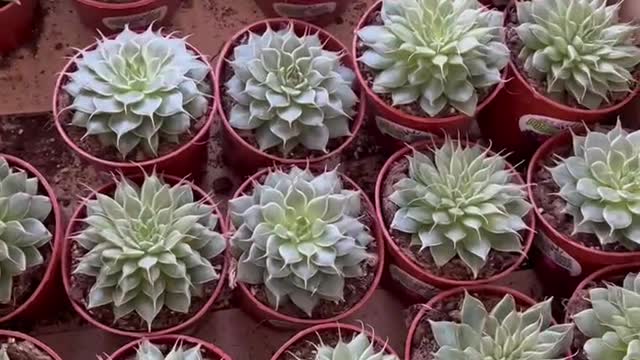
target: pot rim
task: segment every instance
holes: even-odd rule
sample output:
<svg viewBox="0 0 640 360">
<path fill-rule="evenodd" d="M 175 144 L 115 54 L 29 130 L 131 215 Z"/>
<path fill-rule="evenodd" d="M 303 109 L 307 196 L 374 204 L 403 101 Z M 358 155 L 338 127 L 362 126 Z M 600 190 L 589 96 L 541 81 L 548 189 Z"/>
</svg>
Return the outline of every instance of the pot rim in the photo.
<svg viewBox="0 0 640 360">
<path fill-rule="evenodd" d="M 210 353 L 215 355 L 221 358 L 221 360 L 231 360 L 231 357 L 214 344 L 201 339 L 185 335 L 173 334 L 166 334 L 140 338 L 132 341 L 124 345 L 115 351 L 107 360 L 125 360 L 124 356 L 126 356 L 131 352 L 135 351 L 139 344 L 146 340 L 152 343 L 168 344 L 169 343 L 174 344 L 180 340 L 193 345 L 199 345 Z"/>
<path fill-rule="evenodd" d="M 103 1 L 95 0 L 73 0 L 79 3 L 98 9 L 103 10 L 131 10 L 137 8 L 144 7 L 150 5 L 154 3 L 160 3 L 160 0 L 135 0 L 125 3 L 111 3 Z"/>
<path fill-rule="evenodd" d="M 54 350 L 44 343 L 37 339 L 33 337 L 23 333 L 9 330 L 4 330 L 0 329 L 0 337 L 8 337 L 17 339 L 29 342 L 37 346 L 38 348 L 46 353 L 54 360 L 63 360 Z"/>
</svg>

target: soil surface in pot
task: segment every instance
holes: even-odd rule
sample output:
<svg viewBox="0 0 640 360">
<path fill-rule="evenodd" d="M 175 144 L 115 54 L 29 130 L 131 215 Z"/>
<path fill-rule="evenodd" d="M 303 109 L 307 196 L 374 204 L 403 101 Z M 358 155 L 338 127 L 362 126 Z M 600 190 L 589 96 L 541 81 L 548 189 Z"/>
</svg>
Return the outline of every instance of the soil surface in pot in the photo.
<svg viewBox="0 0 640 360">
<path fill-rule="evenodd" d="M 1 345 L 6 347 L 8 357 L 12 360 L 52 360 L 52 357 L 34 344 L 26 340 L 19 339 L 13 338 L 8 338 L 3 341 L 2 340 Z"/>
<path fill-rule="evenodd" d="M 317 333 L 310 334 L 299 340 L 287 349 L 287 353 L 275 360 L 316 360 L 316 346 L 321 342 L 326 345 L 334 347 L 337 345 L 341 338 L 345 342 L 349 341 L 358 334 L 348 329 L 340 329 L 338 333 L 338 328 L 323 330 Z M 374 342 L 374 349 L 378 352 L 383 349 L 383 345 L 378 342 Z"/>
<path fill-rule="evenodd" d="M 503 272 L 512 266 L 520 259 L 521 255 L 516 253 L 499 252 L 492 250 L 489 254 L 485 265 L 480 271 L 478 277 L 474 279 L 471 269 L 457 256 L 441 267 L 437 266 L 429 250 L 418 252 L 419 247 L 410 245 L 411 241 L 411 234 L 405 233 L 391 228 L 390 225 L 396 212 L 399 207 L 389 200 L 389 196 L 394 192 L 393 185 L 401 179 L 408 177 L 408 172 L 409 162 L 405 157 L 400 160 L 392 165 L 384 181 L 381 195 L 382 201 L 382 211 L 385 223 L 393 241 L 397 243 L 404 255 L 408 257 L 425 271 L 437 277 L 453 280 L 474 280 L 490 278 Z"/>
<path fill-rule="evenodd" d="M 205 348 L 200 347 L 200 353 L 202 354 L 203 360 L 218 360 L 221 358 L 216 354 L 209 353 Z M 153 343 L 165 356 L 170 353 L 174 346 L 174 344 L 161 344 Z M 186 350 L 199 345 L 184 341 L 179 345 L 182 345 L 184 350 Z M 123 359 L 113 359 L 116 360 L 136 360 L 136 355 L 134 351 L 131 355 Z M 136 345 L 136 350 L 137 350 L 140 345 Z"/>
</svg>

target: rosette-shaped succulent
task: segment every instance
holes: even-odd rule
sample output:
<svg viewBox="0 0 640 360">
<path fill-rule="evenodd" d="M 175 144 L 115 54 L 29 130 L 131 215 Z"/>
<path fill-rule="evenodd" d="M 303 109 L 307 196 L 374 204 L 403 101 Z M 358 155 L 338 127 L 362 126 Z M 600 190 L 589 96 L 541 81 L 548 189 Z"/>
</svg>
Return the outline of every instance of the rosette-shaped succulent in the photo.
<svg viewBox="0 0 640 360">
<path fill-rule="evenodd" d="M 416 151 L 409 159 L 409 176 L 396 182 L 390 200 L 399 207 L 391 224 L 392 228 L 412 235 L 411 245 L 421 246 L 420 251 L 428 248 L 437 266 L 442 266 L 457 255 L 471 270 L 476 278 L 485 263 L 491 250 L 506 252 L 521 252 L 523 247 L 519 232 L 528 228 L 523 219 L 532 206 L 527 202 L 525 187 L 514 182 L 514 173 L 501 155 L 490 155 L 489 150 L 477 145 L 467 146 L 458 141 L 446 139 L 443 145 L 434 149 L 430 156 Z"/>
<path fill-rule="evenodd" d="M 374 342 L 373 342 L 366 333 L 362 332 L 354 336 L 350 342 L 346 342 L 341 338 L 335 346 L 330 346 L 323 343 L 316 345 L 317 349 L 315 360 L 399 360 L 398 356 L 386 354 L 384 350 L 376 351 Z"/>
<path fill-rule="evenodd" d="M 326 151 L 329 139 L 350 135 L 350 122 L 358 98 L 352 89 L 354 74 L 352 70 L 341 65 L 341 59 L 345 54 L 322 49 L 324 45 L 317 34 L 297 35 L 291 25 L 285 29 L 274 31 L 269 26 L 261 36 L 250 32 L 247 42 L 236 47 L 231 65 L 234 75 L 226 84 L 227 92 L 236 102 L 230 111 L 229 118 L 230 125 L 239 130 L 253 130 L 258 146 L 263 150 L 278 146 L 285 155 L 301 143 L 306 149 Z"/>
<path fill-rule="evenodd" d="M 559 194 L 567 203 L 564 211 L 573 217 L 574 225 L 574 233 L 590 233 L 595 234 L 603 246 L 618 243 L 631 250 L 637 250 L 640 245 L 640 131 L 627 133 L 618 122 L 616 127 L 607 133 L 589 130 L 585 136 L 573 135 L 573 155 L 559 160 L 557 166 L 549 169 L 553 179 L 560 188 Z"/>
<path fill-rule="evenodd" d="M 12 301 L 13 285 L 13 278 L 23 273 L 29 268 L 42 264 L 45 260 L 39 249 L 51 241 L 52 235 L 43 222 L 47 219 L 52 209 L 51 200 L 46 196 L 38 195 L 38 181 L 36 177 L 30 178 L 25 171 L 12 168 L 4 158 L 0 157 L 0 304 L 6 304 Z"/>
<path fill-rule="evenodd" d="M 486 9 L 476 0 L 383 0 L 381 16 L 384 24 L 366 26 L 359 30 L 357 35 L 367 49 L 358 60 L 376 72 L 372 87 L 373 91 L 380 94 L 390 94 L 394 106 L 418 102 L 422 110 L 430 116 L 438 116 L 449 106 L 468 116 L 474 115 L 479 98 L 477 90 L 489 88 L 501 82 L 501 71 L 509 62 L 509 49 L 503 44 L 502 12 Z"/>
<path fill-rule="evenodd" d="M 634 33 L 638 28 L 625 24 L 620 24 L 618 18 L 619 4 L 607 6 L 607 0 L 533 0 L 516 2 L 519 25 L 516 30 L 524 45 L 519 55 L 520 59 L 524 61 L 524 68 L 529 76 L 546 84 L 546 91 L 553 98 L 566 103 L 569 97 L 574 99 L 581 105 L 589 109 L 599 108 L 604 102 L 609 104 L 612 92 L 629 92 L 631 87 L 637 86 L 632 73 L 640 61 L 640 48 L 634 44 Z"/>
<path fill-rule="evenodd" d="M 211 205 L 195 200 L 191 186 L 187 182 L 169 186 L 154 174 L 145 177 L 141 187 L 124 178 L 118 182 L 113 196 L 97 193 L 96 198 L 88 201 L 86 206 L 87 216 L 83 221 L 87 226 L 74 236 L 74 240 L 88 252 L 81 258 L 73 273 L 97 278 L 87 298 L 87 307 L 92 308 L 111 304 L 116 320 L 135 311 L 151 328 L 153 320 L 164 306 L 175 312 L 186 313 L 190 308 L 192 296 L 200 296 L 203 285 L 220 277 L 210 261 L 224 251 L 226 245 L 223 236 L 215 231 L 218 220 Z"/>
<path fill-rule="evenodd" d="M 211 91 L 208 81 L 209 67 L 199 56 L 189 49 L 184 39 L 165 36 L 149 28 L 144 33 L 136 33 L 126 28 L 113 39 L 104 38 L 98 41 L 94 49 L 82 51 L 75 61 L 76 70 L 68 74 L 69 82 L 64 85 L 64 89 L 74 99 L 70 107 L 74 112 L 71 124 L 86 129 L 86 136 L 96 135 L 104 145 L 116 147 L 124 159 L 138 145 L 148 156 L 157 156 L 160 139 L 178 143 L 178 136 L 189 131 L 192 119 L 197 119 L 207 113 Z"/>
<path fill-rule="evenodd" d="M 584 350 L 589 360 L 632 360 L 640 358 L 640 322 L 638 315 L 640 308 L 640 274 L 630 273 L 625 278 L 622 287 L 607 283 L 606 288 L 592 288 L 589 292 L 591 308 L 574 315 L 574 321 L 579 330 L 590 339 L 584 345 Z"/>
<path fill-rule="evenodd" d="M 573 337 L 573 324 L 552 325 L 551 299 L 535 305 L 524 311 L 520 312 L 512 295 L 506 295 L 489 313 L 480 300 L 466 293 L 461 308 L 461 322 L 457 323 L 448 321 L 430 322 L 433 335 L 439 346 L 438 350 L 435 354 L 435 360 L 553 360 L 565 359 L 566 352 L 569 348 Z"/>
<path fill-rule="evenodd" d="M 362 216 L 360 192 L 344 189 L 339 174 L 334 170 L 315 176 L 309 171 L 293 167 L 288 173 L 278 170 L 271 171 L 262 183 L 255 183 L 252 194 L 239 197 L 230 201 L 230 214 L 233 226 L 237 229 L 231 240 L 232 248 L 238 261 L 237 280 L 250 284 L 264 284 L 269 302 L 276 308 L 285 300 L 289 299 L 299 308 L 310 316 L 320 300 L 342 301 L 345 278 L 364 276 L 363 264 L 372 257 L 367 251 L 367 247 L 373 239 L 368 228 L 358 220 Z"/>
<path fill-rule="evenodd" d="M 135 360 L 204 360 L 201 350 L 199 345 L 188 348 L 184 347 L 179 341 L 174 345 L 170 352 L 165 355 L 160 348 L 147 340 L 143 340 L 136 353 Z"/>
</svg>

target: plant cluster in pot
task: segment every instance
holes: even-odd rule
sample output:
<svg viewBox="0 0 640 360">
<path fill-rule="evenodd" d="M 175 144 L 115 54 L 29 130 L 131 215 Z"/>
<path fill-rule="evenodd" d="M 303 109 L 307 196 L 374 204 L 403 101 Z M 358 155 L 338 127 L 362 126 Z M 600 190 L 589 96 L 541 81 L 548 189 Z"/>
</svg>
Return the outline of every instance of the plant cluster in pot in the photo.
<svg viewBox="0 0 640 360">
<path fill-rule="evenodd" d="M 375 335 L 374 329 L 369 330 L 344 323 L 330 323 L 317 325 L 299 332 L 282 346 L 270 360 L 355 360 L 359 359 L 374 360 L 400 360 L 395 351 L 389 346 L 388 342 L 381 339 Z"/>
<path fill-rule="evenodd" d="M 548 136 L 563 128 L 580 126 L 584 123 L 590 124 L 609 120 L 637 95 L 640 89 L 636 81 L 640 72 L 640 41 L 633 35 L 637 28 L 619 21 L 618 16 L 619 4 L 607 5 L 605 0 L 574 0 L 564 1 L 542 0 L 514 0 L 506 12 L 505 22 L 507 41 L 511 54 L 509 69 L 510 80 L 505 85 L 504 89 L 480 116 L 479 122 L 483 135 L 491 139 L 497 147 L 507 149 L 520 158 L 528 158 L 535 150 L 541 136 Z"/>
<path fill-rule="evenodd" d="M 99 39 L 96 43 L 81 51 L 68 62 L 58 78 L 54 92 L 53 107 L 56 128 L 67 145 L 83 159 L 100 169 L 128 174 L 156 171 L 178 176 L 192 175 L 196 177 L 203 172 L 207 157 L 207 146 L 215 108 L 211 94 L 214 83 L 213 73 L 204 56 L 182 38 L 155 32 L 150 26 L 145 32 L 135 32 L 127 28 L 117 36 Z"/>
<path fill-rule="evenodd" d="M 7 330 L 0 330 L 0 359 L 6 360 L 21 359 L 55 360 L 63 360 L 52 349 L 45 344 L 34 338 L 25 334 Z"/>
<path fill-rule="evenodd" d="M 458 288 L 443 292 L 428 302 L 413 319 L 406 341 L 405 350 L 405 360 L 473 360 L 494 359 L 498 360 L 517 359 L 570 359 L 571 355 L 567 356 L 573 337 L 573 324 L 555 324 L 552 315 L 551 299 L 538 303 L 524 295 L 508 288 L 484 285 L 466 288 Z"/>
<path fill-rule="evenodd" d="M 309 22 L 321 26 L 325 26 L 336 22 L 345 11 L 350 4 L 349 0 L 256 0 L 255 2 L 265 15 L 266 18 L 276 18 L 278 17 L 291 18 Z"/>
<path fill-rule="evenodd" d="M 4 55 L 19 47 L 30 38 L 33 32 L 33 28 L 34 18 L 36 14 L 36 9 L 38 5 L 38 0 L 0 0 L 0 23 L 3 27 L 3 33 L 0 39 L 0 55 Z"/>
<path fill-rule="evenodd" d="M 271 19 L 255 23 L 239 31 L 225 46 L 220 55 L 216 70 L 217 74 L 216 96 L 223 125 L 224 158 L 235 170 L 251 174 L 259 168 L 280 164 L 304 166 L 308 164 L 321 167 L 332 161 L 339 161 L 340 152 L 350 144 L 361 128 L 365 114 L 365 100 L 355 85 L 354 62 L 345 47 L 329 33 L 313 25 L 297 20 Z"/>
<path fill-rule="evenodd" d="M 133 341 L 125 345 L 109 356 L 108 360 L 231 360 L 231 357 L 214 345 L 199 339 L 182 335 L 164 335 L 162 336 L 156 336 Z"/>
<path fill-rule="evenodd" d="M 414 142 L 434 134 L 448 133 L 454 135 L 472 130 L 475 114 L 486 106 L 496 95 L 501 87 L 509 57 L 502 30 L 503 14 L 499 11 L 488 9 L 476 0 L 384 0 L 376 3 L 364 14 L 356 28 L 353 44 L 353 51 L 358 63 L 356 73 L 361 85 L 377 113 L 376 121 L 379 129 L 393 144 Z"/>
<path fill-rule="evenodd" d="M 396 152 L 385 164 L 377 179 L 375 197 L 378 221 L 382 228 L 387 248 L 393 260 L 390 266 L 394 284 L 411 298 L 426 299 L 439 289 L 494 282 L 513 272 L 524 260 L 533 241 L 535 218 L 530 210 L 525 183 L 512 166 L 501 156 L 477 144 L 448 138 L 438 142 L 421 142 Z M 415 281 L 427 286 L 416 286 Z"/>
<path fill-rule="evenodd" d="M 238 190 L 229 204 L 229 216 L 231 236 L 231 252 L 236 262 L 233 283 L 240 288 L 241 305 L 249 314 L 274 326 L 295 328 L 340 320 L 349 316 L 362 307 L 371 298 L 382 274 L 384 258 L 384 249 L 376 222 L 374 208 L 361 189 L 353 181 L 335 171 L 315 172 L 293 166 L 287 170 L 278 168 L 265 169 L 247 180 Z"/>
<path fill-rule="evenodd" d="M 76 210 L 69 224 L 63 250 L 62 271 L 65 288 L 75 310 L 86 320 L 95 326 L 114 334 L 133 337 L 177 333 L 190 327 L 206 314 L 221 293 L 228 268 L 228 262 L 225 255 L 226 241 L 222 234 L 226 233 L 226 228 L 212 199 L 203 191 L 188 181 L 169 176 L 160 177 L 154 174 L 127 178 L 123 177 L 95 192 Z"/>
</svg>

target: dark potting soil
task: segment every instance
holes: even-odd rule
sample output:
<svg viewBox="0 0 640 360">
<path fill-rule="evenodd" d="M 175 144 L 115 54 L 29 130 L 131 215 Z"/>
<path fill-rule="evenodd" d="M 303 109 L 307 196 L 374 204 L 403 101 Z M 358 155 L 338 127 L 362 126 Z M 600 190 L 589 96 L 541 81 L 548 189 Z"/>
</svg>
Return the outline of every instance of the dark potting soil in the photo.
<svg viewBox="0 0 640 360">
<path fill-rule="evenodd" d="M 408 104 L 394 106 L 391 94 L 375 94 L 389 106 L 397 109 L 407 114 L 418 117 L 425 118 L 443 118 L 461 115 L 459 111 L 452 106 L 448 105 L 443 108 L 436 116 L 432 116 L 426 113 L 421 107 L 418 101 Z M 367 81 L 369 88 L 372 88 L 376 76 L 378 71 L 370 68 L 358 60 L 357 65 L 364 79 Z M 384 25 L 381 15 L 381 11 L 379 10 L 371 13 L 364 24 L 364 26 L 373 25 Z M 493 87 L 476 89 L 478 96 L 478 105 L 493 92 L 496 86 L 491 86 Z M 356 46 L 356 59 L 359 59 L 368 48 L 359 39 Z"/>
<path fill-rule="evenodd" d="M 287 349 L 287 352 L 282 356 L 275 360 L 316 360 L 316 345 L 322 343 L 329 346 L 335 347 L 341 339 L 345 342 L 349 341 L 358 334 L 347 329 L 340 329 L 340 334 L 337 329 L 329 329 L 311 334 L 299 340 Z M 376 352 L 383 350 L 383 345 L 378 342 L 374 342 L 374 348 Z"/>
<path fill-rule="evenodd" d="M 383 200 L 383 207 L 382 211 L 385 222 L 384 226 L 388 229 L 392 239 L 399 245 L 404 254 L 420 266 L 426 271 L 438 277 L 454 280 L 474 280 L 473 273 L 465 263 L 457 256 L 441 267 L 437 266 L 429 250 L 418 251 L 419 247 L 415 246 L 411 246 L 411 234 L 405 233 L 391 228 L 390 225 L 396 212 L 399 207 L 389 200 L 389 196 L 394 192 L 393 185 L 401 179 L 408 177 L 408 169 L 409 163 L 407 159 L 403 158 L 393 165 L 387 175 L 383 185 L 381 196 Z M 521 254 L 494 251 L 490 251 L 486 263 L 480 271 L 476 279 L 486 279 L 503 272 L 515 264 L 520 258 Z"/>
<path fill-rule="evenodd" d="M 206 348 L 200 347 L 199 352 L 203 355 L 203 360 L 218 360 L 221 358 L 217 354 L 213 354 L 208 352 Z M 175 344 L 162 344 L 152 343 L 166 356 L 172 350 Z M 193 347 L 197 346 L 197 344 L 190 343 L 185 341 L 181 344 L 185 350 L 189 349 Z M 126 358 L 121 360 L 136 360 L 137 358 L 134 352 L 133 354 Z M 138 349 L 139 345 L 137 345 L 136 350 Z"/>
<path fill-rule="evenodd" d="M 9 359 L 14 360 L 53 360 L 51 356 L 31 342 L 24 340 L 13 338 L 7 338 L 0 344 L 8 346 L 6 348 Z"/>
</svg>

